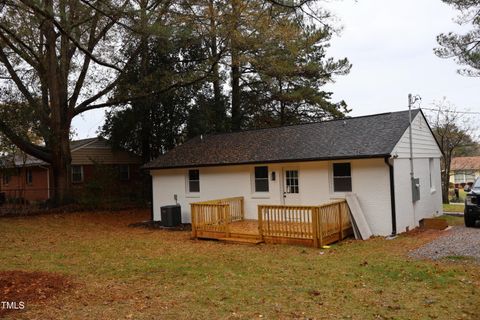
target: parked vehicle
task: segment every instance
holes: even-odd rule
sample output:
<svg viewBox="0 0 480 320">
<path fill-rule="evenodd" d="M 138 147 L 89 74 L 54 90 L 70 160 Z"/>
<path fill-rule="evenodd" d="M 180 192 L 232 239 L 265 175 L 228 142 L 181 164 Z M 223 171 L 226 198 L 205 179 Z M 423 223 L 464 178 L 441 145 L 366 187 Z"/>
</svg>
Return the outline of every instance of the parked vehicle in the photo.
<svg viewBox="0 0 480 320">
<path fill-rule="evenodd" d="M 470 191 L 466 196 L 465 200 L 465 204 L 464 219 L 466 227 L 475 227 L 476 221 L 480 219 L 480 208 L 479 204 L 480 194 L 480 178 L 477 178 Z"/>
</svg>

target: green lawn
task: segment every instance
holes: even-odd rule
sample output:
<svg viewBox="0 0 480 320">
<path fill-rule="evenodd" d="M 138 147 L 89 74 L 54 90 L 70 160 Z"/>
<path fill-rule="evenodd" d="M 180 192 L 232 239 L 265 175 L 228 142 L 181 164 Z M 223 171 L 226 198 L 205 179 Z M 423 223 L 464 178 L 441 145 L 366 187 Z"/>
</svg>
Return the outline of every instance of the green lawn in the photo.
<svg viewBox="0 0 480 320">
<path fill-rule="evenodd" d="M 367 241 L 347 241 L 324 250 L 282 245 L 261 245 L 257 246 L 229 245 L 211 241 L 192 241 L 188 232 L 161 231 L 126 227 L 130 223 L 147 219 L 148 213 L 123 213 L 90 214 L 85 213 L 12 219 L 0 219 L 0 271 L 15 270 L 55 272 L 65 275 L 76 285 L 71 291 L 43 304 L 27 304 L 27 311 L 6 315 L 13 319 L 198 319 L 480 319 L 480 283 L 478 275 L 479 266 L 462 259 L 437 262 L 411 260 L 405 256 L 408 251 L 427 242 L 442 233 L 438 231 L 414 233 L 389 240 L 378 237 Z"/>
<path fill-rule="evenodd" d="M 458 204 L 443 204 L 443 211 L 446 212 L 459 212 L 463 213 L 465 207 L 464 204 L 456 205 Z"/>
<path fill-rule="evenodd" d="M 464 225 L 464 221 L 463 217 L 451 216 L 447 215 L 443 215 L 443 216 L 438 217 L 445 220 L 446 220 L 449 226 L 455 226 Z"/>
</svg>

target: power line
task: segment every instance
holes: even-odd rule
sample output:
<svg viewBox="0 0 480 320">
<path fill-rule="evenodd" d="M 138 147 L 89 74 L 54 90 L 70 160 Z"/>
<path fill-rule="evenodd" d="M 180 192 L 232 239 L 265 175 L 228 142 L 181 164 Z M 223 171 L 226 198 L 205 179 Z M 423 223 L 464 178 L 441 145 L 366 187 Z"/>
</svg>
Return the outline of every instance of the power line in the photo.
<svg viewBox="0 0 480 320">
<path fill-rule="evenodd" d="M 480 115 L 480 112 L 469 111 L 465 111 L 451 110 L 451 112 L 453 112 L 463 114 L 467 114 Z M 446 111 L 448 112 L 450 110 L 446 110 L 431 108 L 427 108 L 423 107 L 420 109 L 425 110 L 440 112 L 444 112 Z"/>
</svg>

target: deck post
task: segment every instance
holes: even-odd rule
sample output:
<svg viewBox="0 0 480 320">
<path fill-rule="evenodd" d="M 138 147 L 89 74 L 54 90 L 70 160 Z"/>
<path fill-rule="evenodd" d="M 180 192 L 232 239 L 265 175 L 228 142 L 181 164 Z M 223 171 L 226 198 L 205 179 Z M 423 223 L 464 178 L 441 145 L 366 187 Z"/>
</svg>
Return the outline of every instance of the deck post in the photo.
<svg viewBox="0 0 480 320">
<path fill-rule="evenodd" d="M 223 213 L 225 230 L 225 235 L 227 238 L 230 237 L 230 232 L 229 227 L 230 221 L 230 207 L 227 203 L 225 206 L 224 204 L 222 209 Z"/>
<path fill-rule="evenodd" d="M 258 229 L 259 235 L 261 240 L 263 240 L 263 223 L 262 210 L 261 205 L 259 205 L 257 206 L 258 210 Z"/>
<path fill-rule="evenodd" d="M 263 221 L 262 206 L 259 205 L 257 206 L 258 210 L 258 233 L 260 236 L 260 240 L 263 240 Z"/>
<path fill-rule="evenodd" d="M 316 207 L 312 209 L 312 228 L 313 242 L 313 246 L 317 248 L 319 248 L 319 241 L 318 222 L 319 209 L 320 208 Z"/>
<path fill-rule="evenodd" d="M 322 247 L 324 244 L 323 240 L 323 236 L 322 223 L 323 225 L 322 218 L 322 214 L 320 208 L 317 209 L 318 215 L 317 220 L 318 224 L 317 229 L 318 227 L 319 240 L 319 247 Z"/>
<path fill-rule="evenodd" d="M 191 221 L 192 233 L 192 237 L 193 239 L 197 239 L 197 234 L 196 225 L 195 220 L 196 222 L 196 214 L 195 205 L 193 204 L 191 204 Z"/>
<path fill-rule="evenodd" d="M 343 240 L 343 227 L 342 214 L 343 216 L 342 209 L 342 203 L 338 203 L 339 221 L 339 229 L 340 241 Z"/>
<path fill-rule="evenodd" d="M 241 211 L 241 220 L 244 220 L 245 219 L 244 212 L 244 197 L 241 197 L 240 201 Z"/>
</svg>

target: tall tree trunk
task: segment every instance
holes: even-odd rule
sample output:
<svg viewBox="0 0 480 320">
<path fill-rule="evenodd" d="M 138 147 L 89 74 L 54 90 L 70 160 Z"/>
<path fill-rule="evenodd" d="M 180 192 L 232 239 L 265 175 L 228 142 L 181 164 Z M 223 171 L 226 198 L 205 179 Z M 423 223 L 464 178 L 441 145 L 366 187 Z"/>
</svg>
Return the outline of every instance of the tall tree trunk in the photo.
<svg viewBox="0 0 480 320">
<path fill-rule="evenodd" d="M 71 116 L 68 111 L 67 88 L 68 84 L 65 80 L 65 75 L 68 71 L 68 66 L 64 59 L 60 61 L 57 55 L 57 34 L 51 20 L 46 20 L 44 27 L 46 53 L 46 57 L 48 61 L 46 70 L 49 90 L 49 103 L 51 114 L 51 135 L 49 138 L 50 145 L 52 152 L 52 159 L 51 163 L 54 180 L 53 189 L 54 199 L 54 204 L 58 206 L 69 202 L 71 194 L 70 168 L 71 162 L 71 157 L 69 141 L 69 132 L 71 121 Z M 53 13 L 53 2 L 50 0 L 45 0 L 45 7 Z M 66 45 L 63 40 L 64 34 L 62 37 L 62 45 Z M 66 50 L 62 46 L 61 49 Z"/>
<path fill-rule="evenodd" d="M 142 154 L 142 158 L 145 163 L 151 160 L 151 138 L 150 109 L 149 98 L 144 98 L 137 103 L 135 108 L 138 108 L 141 116 L 140 125 L 141 126 L 140 131 L 141 138 L 140 139 Z M 140 80 L 147 76 L 148 72 L 149 57 L 148 50 L 148 36 L 144 34 L 141 38 L 140 47 Z M 148 6 L 148 0 L 143 0 L 140 2 L 141 14 L 140 19 L 141 29 L 146 31 L 148 23 L 146 10 Z"/>
<path fill-rule="evenodd" d="M 286 113 L 286 108 L 285 103 L 283 100 L 283 91 L 282 82 L 283 81 L 279 80 L 279 88 L 280 106 L 280 126 L 284 126 L 286 122 L 285 111 Z"/>
<path fill-rule="evenodd" d="M 238 59 L 237 54 L 233 52 L 235 50 L 232 50 L 232 57 L 231 78 L 232 78 L 231 82 L 232 92 L 231 104 L 232 126 L 232 130 L 237 131 L 241 129 L 242 121 L 241 109 L 240 86 L 240 78 L 241 74 Z"/>
<path fill-rule="evenodd" d="M 68 130 L 64 130 L 55 136 L 53 145 L 52 146 L 52 163 L 51 163 L 53 174 L 53 200 L 55 205 L 57 206 L 66 204 L 72 201 L 71 186 L 71 157 L 69 141 L 69 135 Z"/>
<path fill-rule="evenodd" d="M 240 82 L 241 72 L 239 55 L 237 33 L 239 33 L 238 26 L 239 25 L 238 21 L 239 17 L 238 6 L 236 0 L 232 0 L 232 9 L 233 29 L 232 35 L 230 43 L 231 47 L 230 49 L 231 53 L 231 85 L 232 89 L 231 106 L 231 126 L 233 131 L 237 131 L 241 129 L 242 123 L 241 96 L 240 98 L 241 91 L 240 86 Z"/>
<path fill-rule="evenodd" d="M 210 29 L 210 52 L 213 59 L 213 67 L 212 71 L 213 75 L 213 80 L 212 80 L 214 95 L 213 125 L 215 132 L 223 132 L 227 129 L 225 127 L 226 113 L 225 106 L 222 100 L 222 96 L 220 79 L 219 64 L 219 57 L 217 41 L 217 37 L 216 14 L 214 4 L 214 0 L 210 0 L 209 3 Z"/>
<path fill-rule="evenodd" d="M 445 153 L 443 159 L 443 167 L 441 171 L 442 189 L 442 201 L 445 205 L 449 203 L 449 195 L 450 175 L 450 171 L 451 159 L 452 155 L 449 151 Z"/>
</svg>

